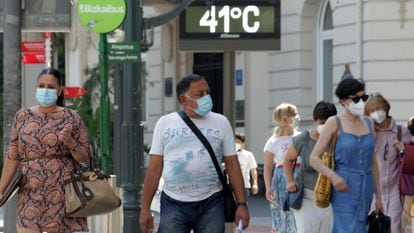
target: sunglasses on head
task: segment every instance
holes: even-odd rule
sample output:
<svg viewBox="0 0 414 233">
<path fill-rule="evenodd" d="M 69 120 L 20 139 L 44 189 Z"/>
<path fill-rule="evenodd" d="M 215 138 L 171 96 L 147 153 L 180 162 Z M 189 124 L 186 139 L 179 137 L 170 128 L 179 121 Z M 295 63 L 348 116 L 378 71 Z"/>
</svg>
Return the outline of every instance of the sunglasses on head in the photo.
<svg viewBox="0 0 414 233">
<path fill-rule="evenodd" d="M 359 96 L 349 97 L 349 99 L 351 99 L 354 103 L 358 103 L 360 100 L 361 98 L 365 103 L 369 97 L 369 95 L 365 94 L 361 95 L 363 96 Z"/>
</svg>

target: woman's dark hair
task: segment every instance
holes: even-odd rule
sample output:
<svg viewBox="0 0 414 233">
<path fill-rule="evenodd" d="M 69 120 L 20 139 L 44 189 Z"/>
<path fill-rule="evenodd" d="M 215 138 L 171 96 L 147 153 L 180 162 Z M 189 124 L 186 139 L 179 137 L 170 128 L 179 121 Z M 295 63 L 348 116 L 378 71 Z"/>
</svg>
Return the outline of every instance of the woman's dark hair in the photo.
<svg viewBox="0 0 414 233">
<path fill-rule="evenodd" d="M 315 105 L 313 112 L 313 117 L 314 121 L 321 120 L 327 120 L 328 118 L 337 114 L 337 110 L 334 104 L 329 102 L 330 101 L 322 101 L 324 100 L 320 101 Z"/>
<path fill-rule="evenodd" d="M 51 75 L 55 77 L 59 86 L 59 87 L 63 85 L 63 81 L 64 81 L 62 77 L 60 72 L 58 70 L 51 68 L 46 68 L 39 73 L 38 78 L 38 79 L 43 75 Z M 64 94 L 63 90 L 60 96 L 58 96 L 56 103 L 57 105 L 63 107 L 64 105 Z"/>
<path fill-rule="evenodd" d="M 245 136 L 242 135 L 237 133 L 236 135 L 235 133 L 235 139 L 237 139 L 244 143 L 245 141 Z"/>
<path fill-rule="evenodd" d="M 202 80 L 204 80 L 204 77 L 200 75 L 196 74 L 191 74 L 184 77 L 177 83 L 176 90 L 177 98 L 180 103 L 180 101 L 179 96 L 184 93 L 188 91 L 191 83 Z"/>
<path fill-rule="evenodd" d="M 407 127 L 411 135 L 414 136 L 414 116 L 410 117 L 410 118 L 407 123 Z"/>
<path fill-rule="evenodd" d="M 346 78 L 348 79 L 343 79 L 338 85 L 335 91 L 335 95 L 340 99 L 347 99 L 350 97 L 348 96 L 354 95 L 359 92 L 365 90 L 365 83 L 362 81 L 356 79 L 350 78 Z"/>
</svg>

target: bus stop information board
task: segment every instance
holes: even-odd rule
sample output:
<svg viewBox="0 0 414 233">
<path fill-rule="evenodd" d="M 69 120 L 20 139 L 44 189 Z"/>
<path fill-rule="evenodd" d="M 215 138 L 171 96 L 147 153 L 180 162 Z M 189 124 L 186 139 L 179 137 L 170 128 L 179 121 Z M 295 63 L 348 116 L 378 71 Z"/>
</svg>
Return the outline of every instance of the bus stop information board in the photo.
<svg viewBox="0 0 414 233">
<path fill-rule="evenodd" d="M 180 50 L 232 51 L 239 50 L 280 50 L 280 0 L 246 0 L 240 1 L 228 0 L 214 1 L 211 6 L 206 5 L 206 0 L 195 0 L 184 12 L 180 14 Z"/>
</svg>

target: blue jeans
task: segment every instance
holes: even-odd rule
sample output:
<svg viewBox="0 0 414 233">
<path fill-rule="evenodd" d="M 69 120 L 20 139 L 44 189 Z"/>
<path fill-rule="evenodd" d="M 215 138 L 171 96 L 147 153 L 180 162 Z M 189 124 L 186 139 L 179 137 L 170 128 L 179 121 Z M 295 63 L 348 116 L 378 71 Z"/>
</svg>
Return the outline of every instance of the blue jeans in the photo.
<svg viewBox="0 0 414 233">
<path fill-rule="evenodd" d="M 194 233 L 224 233 L 225 229 L 224 206 L 224 200 L 221 191 L 212 195 L 207 199 L 195 202 L 183 202 L 175 200 L 168 196 L 163 192 L 161 195 L 161 202 L 160 221 L 158 231 L 158 233 L 190 233 L 192 229 Z"/>
</svg>

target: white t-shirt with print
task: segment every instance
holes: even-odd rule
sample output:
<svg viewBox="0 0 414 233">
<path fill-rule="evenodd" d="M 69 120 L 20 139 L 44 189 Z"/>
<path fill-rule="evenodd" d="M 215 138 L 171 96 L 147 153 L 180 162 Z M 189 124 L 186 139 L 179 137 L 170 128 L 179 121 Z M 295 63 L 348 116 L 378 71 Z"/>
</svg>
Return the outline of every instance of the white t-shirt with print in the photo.
<svg viewBox="0 0 414 233">
<path fill-rule="evenodd" d="M 242 174 L 244 182 L 245 188 L 251 188 L 250 179 L 250 170 L 254 168 L 257 168 L 257 164 L 254 156 L 253 153 L 244 149 L 241 149 L 241 151 L 237 152 L 237 156 L 239 161 Z"/>
<path fill-rule="evenodd" d="M 150 155 L 163 155 L 163 171 L 162 176 L 164 180 L 163 190 L 167 195 L 176 200 L 188 202 L 203 200 L 222 189 L 222 187 L 210 155 L 201 142 L 176 112 L 161 117 L 155 125 Z M 229 122 L 225 116 L 211 112 L 204 117 L 191 119 L 209 141 L 215 153 L 219 164 L 222 164 L 222 156 L 229 156 L 236 155 L 233 131 Z"/>
<path fill-rule="evenodd" d="M 287 136 L 278 136 L 272 135 L 268 140 L 265 145 L 264 150 L 264 152 L 271 152 L 274 156 L 274 162 L 276 167 L 282 164 L 285 157 L 287 151 L 292 142 L 293 135 Z"/>
</svg>

